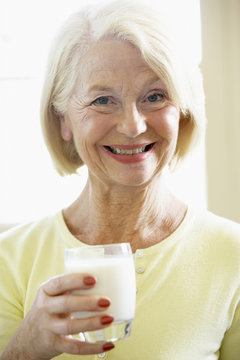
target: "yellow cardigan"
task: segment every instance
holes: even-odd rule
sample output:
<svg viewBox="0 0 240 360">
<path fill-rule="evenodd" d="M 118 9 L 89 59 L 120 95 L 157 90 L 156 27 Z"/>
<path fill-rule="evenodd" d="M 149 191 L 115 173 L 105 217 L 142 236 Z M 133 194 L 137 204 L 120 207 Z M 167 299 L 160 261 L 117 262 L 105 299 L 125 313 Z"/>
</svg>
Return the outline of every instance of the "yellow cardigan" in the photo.
<svg viewBox="0 0 240 360">
<path fill-rule="evenodd" d="M 135 255 L 137 286 L 137 300 L 135 317 L 131 338 L 116 343 L 116 349 L 101 355 L 76 356 L 64 354 L 55 358 L 61 360 L 76 359 L 143 360 L 240 360 L 240 319 L 239 308 L 240 292 L 240 225 L 216 216 L 209 212 L 189 208 L 185 218 L 177 230 L 162 242 L 145 249 L 139 249 Z M 61 212 L 51 216 L 10 230 L 0 235 L 0 353 L 1 353 L 33 303 L 39 285 L 50 277 L 64 272 L 64 248 L 79 246 L 79 241 L 69 231 L 64 222 Z"/>
</svg>

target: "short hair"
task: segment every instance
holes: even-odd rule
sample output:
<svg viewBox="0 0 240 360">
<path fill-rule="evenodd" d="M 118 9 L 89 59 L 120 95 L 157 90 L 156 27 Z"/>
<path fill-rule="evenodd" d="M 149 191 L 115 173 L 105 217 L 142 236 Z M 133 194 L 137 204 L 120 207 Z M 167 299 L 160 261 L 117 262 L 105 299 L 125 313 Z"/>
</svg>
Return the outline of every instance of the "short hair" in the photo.
<svg viewBox="0 0 240 360">
<path fill-rule="evenodd" d="M 190 66 L 183 58 L 181 49 L 171 37 L 171 32 L 162 19 L 160 14 L 150 10 L 140 2 L 131 0 L 115 0 L 105 3 L 101 1 L 93 6 L 88 6 L 70 17 L 61 29 L 53 44 L 49 56 L 48 65 L 42 92 L 41 107 L 41 122 L 45 141 L 57 170 L 62 175 L 76 173 L 78 169 L 83 163 L 76 150 L 73 140 L 67 142 L 62 139 L 60 129 L 60 119 L 66 112 L 77 77 L 78 66 L 80 59 L 93 43 L 106 37 L 111 37 L 127 41 L 139 49 L 143 58 L 148 65 L 165 84 L 170 100 L 180 108 L 179 134 L 175 154 L 170 164 L 176 163 L 184 158 L 204 132 L 205 122 L 204 97 L 201 74 L 197 64 Z"/>
</svg>

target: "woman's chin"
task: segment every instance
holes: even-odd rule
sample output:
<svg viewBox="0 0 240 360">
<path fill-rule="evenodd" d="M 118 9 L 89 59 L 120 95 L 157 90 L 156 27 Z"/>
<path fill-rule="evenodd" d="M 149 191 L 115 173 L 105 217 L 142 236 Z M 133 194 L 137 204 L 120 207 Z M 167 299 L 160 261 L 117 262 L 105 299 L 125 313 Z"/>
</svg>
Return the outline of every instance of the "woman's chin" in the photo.
<svg viewBox="0 0 240 360">
<path fill-rule="evenodd" d="M 130 172 L 124 174 L 124 171 L 120 174 L 113 176 L 113 175 L 108 178 L 112 180 L 110 181 L 116 184 L 115 185 L 125 186 L 132 187 L 136 187 L 146 185 L 146 186 L 153 181 L 157 176 L 153 171 L 149 172 L 144 172 L 138 171 L 132 172 L 128 171 Z"/>
</svg>

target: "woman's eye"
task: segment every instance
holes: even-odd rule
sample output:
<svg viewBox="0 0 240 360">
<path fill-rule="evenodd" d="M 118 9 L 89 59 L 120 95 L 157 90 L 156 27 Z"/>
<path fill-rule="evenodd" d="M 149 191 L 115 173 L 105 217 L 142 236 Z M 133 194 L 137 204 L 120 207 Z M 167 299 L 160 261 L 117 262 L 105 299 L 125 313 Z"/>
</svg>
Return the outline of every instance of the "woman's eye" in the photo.
<svg viewBox="0 0 240 360">
<path fill-rule="evenodd" d="M 148 95 L 147 100 L 150 102 L 156 102 L 165 98 L 165 95 L 163 94 L 153 94 L 149 96 Z"/>
<path fill-rule="evenodd" d="M 95 100 L 94 100 L 92 104 L 99 105 L 104 105 L 108 104 L 110 100 L 109 97 L 103 96 L 101 97 L 100 97 Z"/>
</svg>

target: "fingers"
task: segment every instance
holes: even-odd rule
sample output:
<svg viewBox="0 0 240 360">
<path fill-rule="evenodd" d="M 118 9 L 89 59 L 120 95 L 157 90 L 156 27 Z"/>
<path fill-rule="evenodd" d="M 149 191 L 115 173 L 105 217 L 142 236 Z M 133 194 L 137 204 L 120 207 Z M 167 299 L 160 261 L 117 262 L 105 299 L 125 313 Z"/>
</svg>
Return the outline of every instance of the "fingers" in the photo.
<svg viewBox="0 0 240 360">
<path fill-rule="evenodd" d="M 104 328 L 110 325 L 113 321 L 114 320 L 112 316 L 107 315 L 103 315 L 101 316 L 97 316 L 81 319 L 70 318 L 66 319 L 62 319 L 58 317 L 57 317 L 51 321 L 50 328 L 55 334 L 60 335 L 78 334 L 78 333 L 87 331 L 91 331 Z"/>
<path fill-rule="evenodd" d="M 96 282 L 96 278 L 88 274 L 71 273 L 57 276 L 49 280 L 43 284 L 40 289 L 40 303 L 37 307 L 48 313 L 48 328 L 54 337 L 54 347 L 56 351 L 60 353 L 81 354 L 95 354 L 111 350 L 115 346 L 111 343 L 104 344 L 93 344 L 82 342 L 80 340 L 71 338 L 69 335 L 76 334 L 81 332 L 92 331 L 104 328 L 110 325 L 114 321 L 113 317 L 105 314 L 86 318 L 71 318 L 69 314 L 76 312 L 99 312 L 106 310 L 111 304 L 110 300 L 104 297 L 95 295 L 88 295 L 72 293 L 73 290 L 86 290 L 92 288 Z"/>
<path fill-rule="evenodd" d="M 87 274 L 72 273 L 70 274 L 65 274 L 56 276 L 52 278 L 46 282 L 42 285 L 43 290 L 48 294 L 46 295 L 54 296 L 59 295 L 65 292 L 73 290 L 82 289 L 88 289 L 94 286 L 96 282 L 96 278 L 92 276 Z"/>
<path fill-rule="evenodd" d="M 96 283 L 96 279 L 88 274 L 75 274 L 69 274 L 57 276 L 52 278 L 42 285 L 42 293 L 45 293 L 44 300 L 41 304 L 41 308 L 49 314 L 48 321 L 49 328 L 55 335 L 65 335 L 76 334 L 80 332 L 91 331 L 109 326 L 114 319 L 110 316 L 105 314 L 86 318 L 71 318 L 70 314 L 76 312 L 93 312 L 104 311 L 111 305 L 111 301 L 108 298 L 96 295 L 87 295 L 72 293 L 71 291 L 79 289 L 89 289 Z"/>
<path fill-rule="evenodd" d="M 105 310 L 109 307 L 111 303 L 109 299 L 100 296 L 94 295 L 85 295 L 69 294 L 60 295 L 55 297 L 51 297 L 47 304 L 48 308 L 48 312 L 52 314 L 63 314 L 63 313 L 67 314 L 72 312 L 81 311 L 101 311 Z"/>
<path fill-rule="evenodd" d="M 105 328 L 113 322 L 113 318 L 108 315 L 99 313 L 99 315 L 81 319 L 74 319 L 69 315 L 73 312 L 96 312 L 106 310 L 110 305 L 110 300 L 100 296 L 87 294 L 89 295 L 72 293 L 73 290 L 84 290 L 90 289 L 96 284 L 96 279 L 92 276 L 88 274 L 75 274 L 66 274 L 54 277 L 42 284 L 37 293 L 34 303 L 22 323 L 18 330 L 20 339 L 25 338 L 28 333 L 28 340 L 27 345 L 24 339 L 26 352 L 35 359 L 49 359 L 61 353 L 79 354 L 95 354 L 110 350 L 114 347 L 111 343 L 103 345 L 101 344 L 91 344 L 82 342 L 78 339 L 73 339 L 68 335 Z"/>
<path fill-rule="evenodd" d="M 112 343 L 98 344 L 93 344 L 85 342 L 82 342 L 77 339 L 74 339 L 70 337 L 62 337 L 61 339 L 60 337 L 56 346 L 59 353 L 64 353 L 75 354 L 75 355 L 79 354 L 83 355 L 100 353 L 108 351 L 114 348 L 114 346 Z"/>
</svg>

